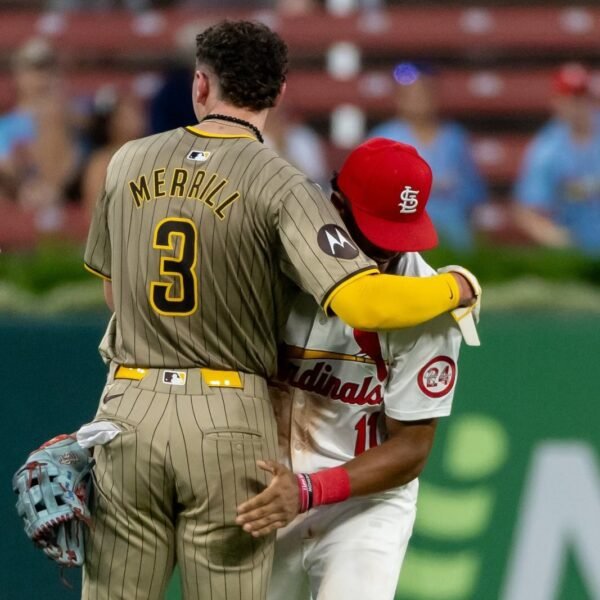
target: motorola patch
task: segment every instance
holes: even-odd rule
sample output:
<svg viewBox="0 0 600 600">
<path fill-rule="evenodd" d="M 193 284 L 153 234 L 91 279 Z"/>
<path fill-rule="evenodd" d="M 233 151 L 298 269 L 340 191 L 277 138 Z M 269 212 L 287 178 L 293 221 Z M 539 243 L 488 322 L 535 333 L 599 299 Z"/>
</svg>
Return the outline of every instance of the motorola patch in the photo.
<svg viewBox="0 0 600 600">
<path fill-rule="evenodd" d="M 317 236 L 317 242 L 322 251 L 329 255 L 339 259 L 355 259 L 359 254 L 359 250 L 347 232 L 339 226 L 332 224 L 327 224 L 320 229 Z"/>
</svg>

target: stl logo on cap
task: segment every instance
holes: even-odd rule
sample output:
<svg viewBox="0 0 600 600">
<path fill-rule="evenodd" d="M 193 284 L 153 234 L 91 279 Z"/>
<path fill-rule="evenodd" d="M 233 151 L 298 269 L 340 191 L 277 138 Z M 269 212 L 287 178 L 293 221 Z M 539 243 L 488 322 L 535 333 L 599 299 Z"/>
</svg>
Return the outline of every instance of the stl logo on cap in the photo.
<svg viewBox="0 0 600 600">
<path fill-rule="evenodd" d="M 400 213 L 415 213 L 417 210 L 419 202 L 417 197 L 419 193 L 419 190 L 412 189 L 410 185 L 406 185 L 400 195 L 401 200 L 398 205 L 400 208 Z"/>
<path fill-rule="evenodd" d="M 437 235 L 431 219 L 425 210 L 432 185 L 432 170 L 414 147 L 385 138 L 373 138 L 354 149 L 343 164 L 337 177 L 337 182 L 340 192 L 350 204 L 353 217 L 361 233 L 373 244 L 382 249 L 399 252 L 423 251 L 434 247 L 437 242 Z"/>
</svg>

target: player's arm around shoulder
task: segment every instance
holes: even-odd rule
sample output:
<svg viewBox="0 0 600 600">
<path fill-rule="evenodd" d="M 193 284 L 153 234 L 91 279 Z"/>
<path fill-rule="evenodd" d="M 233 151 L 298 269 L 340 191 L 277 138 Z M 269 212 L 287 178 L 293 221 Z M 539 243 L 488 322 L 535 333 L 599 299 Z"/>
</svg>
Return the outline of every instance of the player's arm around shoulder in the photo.
<svg viewBox="0 0 600 600">
<path fill-rule="evenodd" d="M 450 272 L 426 278 L 380 274 L 374 262 L 368 259 L 352 239 L 336 209 L 312 183 L 299 181 L 295 188 L 278 203 L 275 220 L 280 241 L 281 258 L 280 263 L 283 272 L 319 303 L 326 312 L 332 312 L 353 328 L 364 330 L 389 330 L 417 325 L 460 306 L 470 306 L 476 299 L 476 295 L 466 279 L 460 274 Z"/>
<path fill-rule="evenodd" d="M 462 267 L 449 268 L 444 271 L 437 272 L 429 266 L 417 252 L 405 252 L 393 269 L 376 276 L 362 277 L 342 287 L 339 292 L 334 291 L 330 303 L 333 312 L 355 329 L 386 331 L 412 327 L 422 324 L 458 307 L 469 307 L 477 304 L 481 295 L 481 288 L 474 275 Z"/>
</svg>

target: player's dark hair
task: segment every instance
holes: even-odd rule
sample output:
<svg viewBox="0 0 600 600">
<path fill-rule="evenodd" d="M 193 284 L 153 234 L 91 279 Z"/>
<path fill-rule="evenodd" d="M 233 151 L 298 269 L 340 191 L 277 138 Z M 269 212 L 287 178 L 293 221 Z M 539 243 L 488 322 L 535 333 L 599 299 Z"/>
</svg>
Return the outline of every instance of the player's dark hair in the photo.
<svg viewBox="0 0 600 600">
<path fill-rule="evenodd" d="M 338 182 L 338 172 L 334 170 L 332 177 L 330 181 L 330 185 L 333 191 L 340 193 L 340 190 Z"/>
<path fill-rule="evenodd" d="M 237 107 L 257 111 L 273 107 L 284 83 L 288 67 L 287 46 L 279 36 L 263 24 L 247 21 L 230 21 L 226 20 L 208 28 L 197 36 L 196 41 L 197 46 L 196 55 L 197 63 L 207 65 L 214 73 L 219 81 L 222 99 Z"/>
</svg>

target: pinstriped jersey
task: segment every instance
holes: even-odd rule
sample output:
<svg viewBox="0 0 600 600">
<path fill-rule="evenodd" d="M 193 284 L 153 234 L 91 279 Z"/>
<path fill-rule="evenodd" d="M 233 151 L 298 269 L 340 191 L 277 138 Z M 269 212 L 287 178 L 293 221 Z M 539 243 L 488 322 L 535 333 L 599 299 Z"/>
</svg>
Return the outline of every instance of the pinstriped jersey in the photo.
<svg viewBox="0 0 600 600">
<path fill-rule="evenodd" d="M 288 314 L 288 306 L 299 285 L 324 307 L 336 287 L 349 278 L 374 271 L 372 263 L 357 249 L 330 202 L 316 185 L 272 151 L 248 135 L 218 137 L 192 126 L 129 142 L 116 153 L 109 166 L 104 190 L 93 215 L 85 255 L 85 264 L 92 272 L 111 280 L 116 317 L 114 359 L 121 364 L 151 367 L 187 367 L 202 366 L 272 375 L 276 367 L 277 341 Z"/>
</svg>

